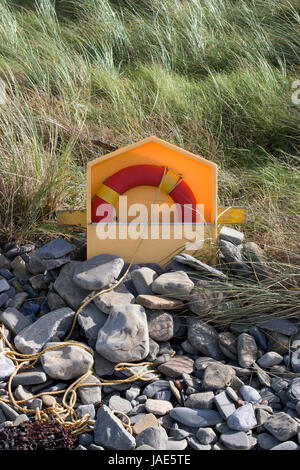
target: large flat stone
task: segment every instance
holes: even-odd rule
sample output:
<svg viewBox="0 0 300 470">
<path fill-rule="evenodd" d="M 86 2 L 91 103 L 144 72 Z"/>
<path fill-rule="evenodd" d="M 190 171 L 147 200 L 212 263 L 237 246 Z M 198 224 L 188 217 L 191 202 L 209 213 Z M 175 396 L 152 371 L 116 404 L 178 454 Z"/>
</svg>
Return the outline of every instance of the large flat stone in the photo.
<svg viewBox="0 0 300 470">
<path fill-rule="evenodd" d="M 61 238 L 57 238 L 47 243 L 37 250 L 36 249 L 35 255 L 42 259 L 53 259 L 60 258 L 67 255 L 73 251 L 76 247 L 65 240 Z"/>
<path fill-rule="evenodd" d="M 141 305 L 147 308 L 157 310 L 173 310 L 177 309 L 182 308 L 184 307 L 184 303 L 179 300 L 175 299 L 167 298 L 162 296 L 148 295 L 138 295 L 136 298 L 136 303 Z"/>
<path fill-rule="evenodd" d="M 190 357 L 179 355 L 172 358 L 168 361 L 158 367 L 159 371 L 169 377 L 176 378 L 180 377 L 184 373 L 191 374 L 194 370 L 194 362 Z"/>
<path fill-rule="evenodd" d="M 160 294 L 167 296 L 173 297 L 177 299 L 184 299 L 188 297 L 194 287 L 194 283 L 184 271 L 178 271 L 176 272 L 171 272 L 165 273 L 156 278 L 151 287 L 153 293 Z"/>
<path fill-rule="evenodd" d="M 28 264 L 28 269 L 32 274 L 36 275 L 44 272 L 50 270 L 55 269 L 64 265 L 70 262 L 70 257 L 69 255 L 54 259 L 42 259 L 37 255 L 36 254 L 30 257 Z"/>
<path fill-rule="evenodd" d="M 41 317 L 32 324 L 28 326 L 24 329 L 15 337 L 14 342 L 17 350 L 25 354 L 34 354 L 38 352 L 49 342 L 54 338 L 63 339 L 64 337 L 71 328 L 74 316 L 74 311 L 69 308 L 63 308 L 47 313 Z"/>
<path fill-rule="evenodd" d="M 297 333 L 297 327 L 295 324 L 288 320 L 282 319 L 273 319 L 275 320 L 270 320 L 266 322 L 260 323 L 259 327 L 267 331 L 274 331 L 282 334 L 287 336 L 291 336 Z"/>
<path fill-rule="evenodd" d="M 119 275 L 124 265 L 124 260 L 120 257 L 108 254 L 101 254 L 87 260 L 79 264 L 74 271 L 73 280 L 75 284 L 82 288 L 90 291 L 93 290 L 99 290 L 104 288 L 115 282 Z"/>
<path fill-rule="evenodd" d="M 225 445 L 225 447 L 231 450 L 247 450 L 249 447 L 249 442 L 247 434 L 244 432 L 229 432 L 231 433 L 226 433 L 221 435 L 220 438 L 221 442 Z"/>
<path fill-rule="evenodd" d="M 221 279 L 227 279 L 227 276 L 222 272 L 213 267 L 208 265 L 188 254 L 184 253 L 177 255 L 172 259 L 176 262 L 185 265 L 190 266 L 196 270 L 199 271 L 208 277 L 213 277 Z"/>
<path fill-rule="evenodd" d="M 269 417 L 269 418 L 264 424 L 264 428 L 277 439 L 282 442 L 287 441 L 294 437 L 297 434 L 298 424 L 293 418 L 286 413 L 280 412 Z"/>
<path fill-rule="evenodd" d="M 187 426 L 194 428 L 205 427 L 209 427 L 221 423 L 223 419 L 218 412 L 213 410 L 207 409 L 196 409 L 180 407 L 176 407 L 171 410 L 170 413 L 171 418 Z"/>
</svg>

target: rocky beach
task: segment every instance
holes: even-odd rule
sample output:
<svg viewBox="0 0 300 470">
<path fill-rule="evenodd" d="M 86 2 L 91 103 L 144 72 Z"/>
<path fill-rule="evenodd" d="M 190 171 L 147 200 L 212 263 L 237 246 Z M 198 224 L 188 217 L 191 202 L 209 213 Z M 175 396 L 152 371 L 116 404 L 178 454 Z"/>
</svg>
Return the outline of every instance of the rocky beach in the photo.
<svg viewBox="0 0 300 470">
<path fill-rule="evenodd" d="M 120 257 L 107 254 L 85 260 L 85 241 L 67 241 L 59 237 L 40 247 L 30 243 L 23 245 L 8 243 L 2 246 L 0 257 L 0 318 L 1 330 L 0 349 L 0 449 L 12 448 L 8 432 L 24 432 L 27 423 L 32 422 L 51 409 L 61 413 L 63 402 L 60 392 L 79 380 L 79 386 L 72 395 L 72 409 L 64 422 L 87 422 L 86 426 L 77 432 L 72 448 L 78 450 L 288 450 L 300 450 L 300 320 L 295 317 L 270 319 L 256 325 L 246 326 L 235 321 L 220 327 L 207 319 L 211 312 L 230 310 L 230 284 L 235 276 L 257 284 L 267 282 L 271 276 L 258 245 L 252 242 L 244 242 L 244 233 L 224 227 L 220 232 L 217 264 L 211 266 L 187 254 L 176 255 L 164 268 L 152 263 L 128 266 Z M 35 358 L 35 362 L 18 368 L 16 358 Z"/>
</svg>

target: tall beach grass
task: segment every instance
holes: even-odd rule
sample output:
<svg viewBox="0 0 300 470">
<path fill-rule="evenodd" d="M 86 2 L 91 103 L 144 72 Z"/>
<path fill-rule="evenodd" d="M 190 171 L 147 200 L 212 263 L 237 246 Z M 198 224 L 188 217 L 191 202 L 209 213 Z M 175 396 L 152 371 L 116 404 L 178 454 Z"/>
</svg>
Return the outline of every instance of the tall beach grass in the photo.
<svg viewBox="0 0 300 470">
<path fill-rule="evenodd" d="M 299 55 L 300 35 L 300 7 L 298 1 L 261 0 L 139 0 L 60 0 L 14 1 L 2 0 L 0 6 L 0 77 L 6 84 L 8 99 L 6 105 L 0 105 L 0 224 L 3 237 L 27 237 L 44 223 L 55 218 L 55 211 L 60 207 L 85 207 L 85 166 L 87 161 L 106 151 L 92 144 L 95 138 L 119 147 L 153 134 L 216 162 L 220 168 L 219 193 L 220 205 L 246 205 L 249 216 L 245 230 L 248 236 L 273 252 L 279 252 L 283 247 L 293 255 L 298 253 L 297 242 L 299 235 L 299 107 L 291 102 L 293 80 L 300 79 Z"/>
</svg>

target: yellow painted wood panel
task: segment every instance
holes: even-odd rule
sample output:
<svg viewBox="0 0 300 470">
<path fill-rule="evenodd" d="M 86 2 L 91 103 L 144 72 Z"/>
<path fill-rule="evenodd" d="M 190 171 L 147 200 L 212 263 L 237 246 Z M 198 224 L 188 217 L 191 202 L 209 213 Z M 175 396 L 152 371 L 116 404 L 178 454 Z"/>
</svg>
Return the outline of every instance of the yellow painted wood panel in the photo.
<svg viewBox="0 0 300 470">
<path fill-rule="evenodd" d="M 84 210 L 69 210 L 71 211 L 63 210 L 59 210 L 57 214 L 57 222 L 62 225 L 78 226 L 82 227 L 86 227 L 87 225 L 87 220 L 86 211 Z"/>
<path fill-rule="evenodd" d="M 218 210 L 218 215 L 217 224 L 241 224 L 245 223 L 246 219 L 246 209 L 241 207 L 231 207 L 227 208 L 221 207 Z M 86 214 L 86 210 L 73 210 L 67 211 L 58 211 L 57 218 L 58 223 L 64 225 L 73 225 L 77 226 L 86 227 L 87 225 Z M 167 198 L 167 195 L 165 195 L 163 200 L 159 200 L 158 203 L 166 202 Z M 135 199 L 135 194 L 134 198 L 130 195 L 129 203 L 133 203 Z M 132 193 L 136 191 L 135 187 L 132 191 Z M 153 188 L 148 188 L 149 190 Z"/>
<path fill-rule="evenodd" d="M 154 240 L 150 238 L 151 225 L 142 225 L 143 232 L 148 238 L 142 240 L 140 239 L 134 240 L 130 238 L 122 239 L 99 239 L 97 235 L 97 224 L 88 224 L 87 229 L 87 234 L 89 242 L 87 248 L 87 259 L 100 254 L 109 253 L 120 256 L 128 263 L 132 261 L 136 263 L 155 262 L 163 266 L 178 253 L 183 252 L 199 258 L 208 262 L 214 262 L 216 250 L 213 242 L 216 240 L 216 225 L 211 225 L 203 226 L 203 236 L 204 244 L 199 250 L 185 248 L 185 243 L 190 241 L 183 235 L 181 239 L 175 239 L 175 224 L 170 225 L 170 239 L 163 239 L 162 234 L 163 226 L 159 224 L 159 238 Z M 195 225 L 191 227 L 195 231 Z"/>
</svg>

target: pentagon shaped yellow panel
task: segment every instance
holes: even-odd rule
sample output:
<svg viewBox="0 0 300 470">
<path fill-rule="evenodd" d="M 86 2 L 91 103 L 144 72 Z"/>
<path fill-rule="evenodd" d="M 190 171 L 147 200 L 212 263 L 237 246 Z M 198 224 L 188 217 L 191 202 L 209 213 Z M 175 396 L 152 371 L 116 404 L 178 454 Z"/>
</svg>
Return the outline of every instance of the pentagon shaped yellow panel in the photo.
<svg viewBox="0 0 300 470">
<path fill-rule="evenodd" d="M 210 259 L 215 254 L 216 227 L 218 210 L 217 205 L 217 165 L 203 158 L 153 136 L 124 147 L 88 162 L 87 173 L 87 258 L 104 253 L 109 253 L 122 256 L 126 262 L 156 262 L 163 265 L 178 252 L 185 252 L 195 255 L 199 258 Z"/>
</svg>

